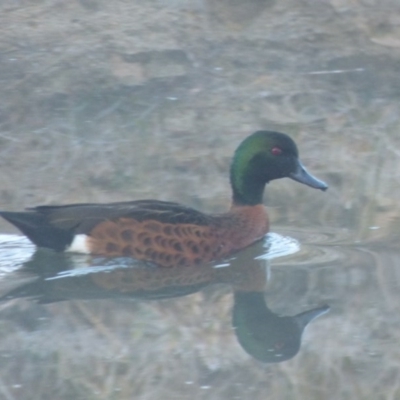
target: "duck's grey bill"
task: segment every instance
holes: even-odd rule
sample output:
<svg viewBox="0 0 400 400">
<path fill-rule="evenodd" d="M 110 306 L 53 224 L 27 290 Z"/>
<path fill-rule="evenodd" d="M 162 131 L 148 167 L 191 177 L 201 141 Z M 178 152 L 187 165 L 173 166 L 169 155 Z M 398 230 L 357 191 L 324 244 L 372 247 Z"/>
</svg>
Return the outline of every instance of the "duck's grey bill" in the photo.
<svg viewBox="0 0 400 400">
<path fill-rule="evenodd" d="M 324 191 L 328 189 L 328 185 L 324 182 L 318 179 L 309 173 L 301 163 L 299 160 L 297 167 L 297 170 L 289 175 L 290 178 L 301 183 L 309 186 L 313 188 L 319 189 Z"/>
</svg>

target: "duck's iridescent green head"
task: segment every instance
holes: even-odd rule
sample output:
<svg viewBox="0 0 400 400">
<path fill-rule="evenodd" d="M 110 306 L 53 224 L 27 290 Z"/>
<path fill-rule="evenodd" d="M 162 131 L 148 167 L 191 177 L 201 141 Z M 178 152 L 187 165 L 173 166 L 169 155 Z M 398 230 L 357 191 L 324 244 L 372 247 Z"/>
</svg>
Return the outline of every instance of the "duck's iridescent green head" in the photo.
<svg viewBox="0 0 400 400">
<path fill-rule="evenodd" d="M 231 166 L 230 176 L 233 193 L 233 203 L 241 205 L 255 205 L 261 203 L 265 186 L 271 180 L 287 177 L 314 188 L 323 190 L 325 191 L 328 187 L 323 181 L 319 180 L 306 171 L 298 157 L 298 150 L 294 141 L 288 136 L 282 133 L 270 131 L 257 131 L 245 139 L 239 146 L 235 152 Z"/>
</svg>

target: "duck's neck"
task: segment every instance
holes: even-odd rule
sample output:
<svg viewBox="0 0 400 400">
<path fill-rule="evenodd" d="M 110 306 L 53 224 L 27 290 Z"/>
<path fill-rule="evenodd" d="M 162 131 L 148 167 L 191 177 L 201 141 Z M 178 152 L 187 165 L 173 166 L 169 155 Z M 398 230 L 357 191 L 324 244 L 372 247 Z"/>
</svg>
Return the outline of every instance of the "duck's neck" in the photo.
<svg viewBox="0 0 400 400">
<path fill-rule="evenodd" d="M 260 176 L 256 173 L 253 165 L 248 165 L 244 166 L 234 162 L 231 167 L 230 174 L 230 179 L 233 195 L 232 201 L 234 205 L 246 205 L 250 206 L 262 204 L 264 190 L 267 182 Z"/>
</svg>

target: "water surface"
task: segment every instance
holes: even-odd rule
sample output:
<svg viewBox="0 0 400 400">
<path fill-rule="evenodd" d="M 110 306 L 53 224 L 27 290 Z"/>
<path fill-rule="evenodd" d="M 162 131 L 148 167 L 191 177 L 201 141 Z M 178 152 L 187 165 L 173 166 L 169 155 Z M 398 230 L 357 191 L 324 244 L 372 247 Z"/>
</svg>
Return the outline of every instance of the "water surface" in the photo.
<svg viewBox="0 0 400 400">
<path fill-rule="evenodd" d="M 396 1 L 345 2 L 334 0 L 318 3 L 311 1 L 184 1 L 114 2 L 109 4 L 94 1 L 52 2 L 4 2 L 0 7 L 0 94 L 0 190 L 1 209 L 13 210 L 40 204 L 118 201 L 148 198 L 177 201 L 210 213 L 225 210 L 230 202 L 228 175 L 230 157 L 240 141 L 255 129 L 273 129 L 289 133 L 298 143 L 302 160 L 311 172 L 331 186 L 325 194 L 284 179 L 267 186 L 265 201 L 271 217 L 271 235 L 232 259 L 194 271 L 159 272 L 121 260 L 107 261 L 34 252 L 34 247 L 1 221 L 0 254 L 0 296 L 8 296 L 0 303 L 0 398 L 11 399 L 203 399 L 400 399 L 398 358 L 400 229 L 400 159 L 399 6 Z M 328 305 L 330 310 L 306 326 L 299 349 L 284 352 L 287 341 L 270 341 L 274 348 L 263 357 L 243 340 L 235 319 L 237 304 L 254 305 L 244 316 L 268 307 L 269 328 L 280 325 L 287 318 Z M 293 337 L 286 327 L 281 338 Z M 243 291 L 253 293 L 252 298 L 239 296 Z"/>
</svg>

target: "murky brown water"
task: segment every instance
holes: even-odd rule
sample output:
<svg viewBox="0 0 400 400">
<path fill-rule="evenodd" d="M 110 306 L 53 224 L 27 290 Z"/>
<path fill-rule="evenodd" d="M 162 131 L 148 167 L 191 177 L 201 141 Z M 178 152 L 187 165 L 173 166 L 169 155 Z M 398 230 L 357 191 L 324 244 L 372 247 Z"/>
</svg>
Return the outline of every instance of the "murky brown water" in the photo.
<svg viewBox="0 0 400 400">
<path fill-rule="evenodd" d="M 0 399 L 7 399 L 276 399 L 400 399 L 399 339 L 400 237 L 400 77 L 400 5 L 395 1 L 283 1 L 181 1 L 117 2 L 87 1 L 68 2 L 45 0 L 34 3 L 5 1 L 0 7 L 0 200 L 2 209 L 15 210 L 36 204 L 108 201 L 147 198 L 176 201 L 210 212 L 222 211 L 229 203 L 228 168 L 232 153 L 243 137 L 260 128 L 288 132 L 299 144 L 301 157 L 308 169 L 331 186 L 325 194 L 285 180 L 269 184 L 265 199 L 271 218 L 271 235 L 223 265 L 190 270 L 161 271 L 116 260 L 109 262 L 56 255 L 46 252 L 37 252 L 8 225 L 1 221 L 0 252 L 0 295 L 6 296 L 0 304 Z M 310 322 L 302 335 L 297 314 L 328 305 L 331 311 Z M 242 289 L 252 293 L 250 297 L 239 296 Z"/>
</svg>

